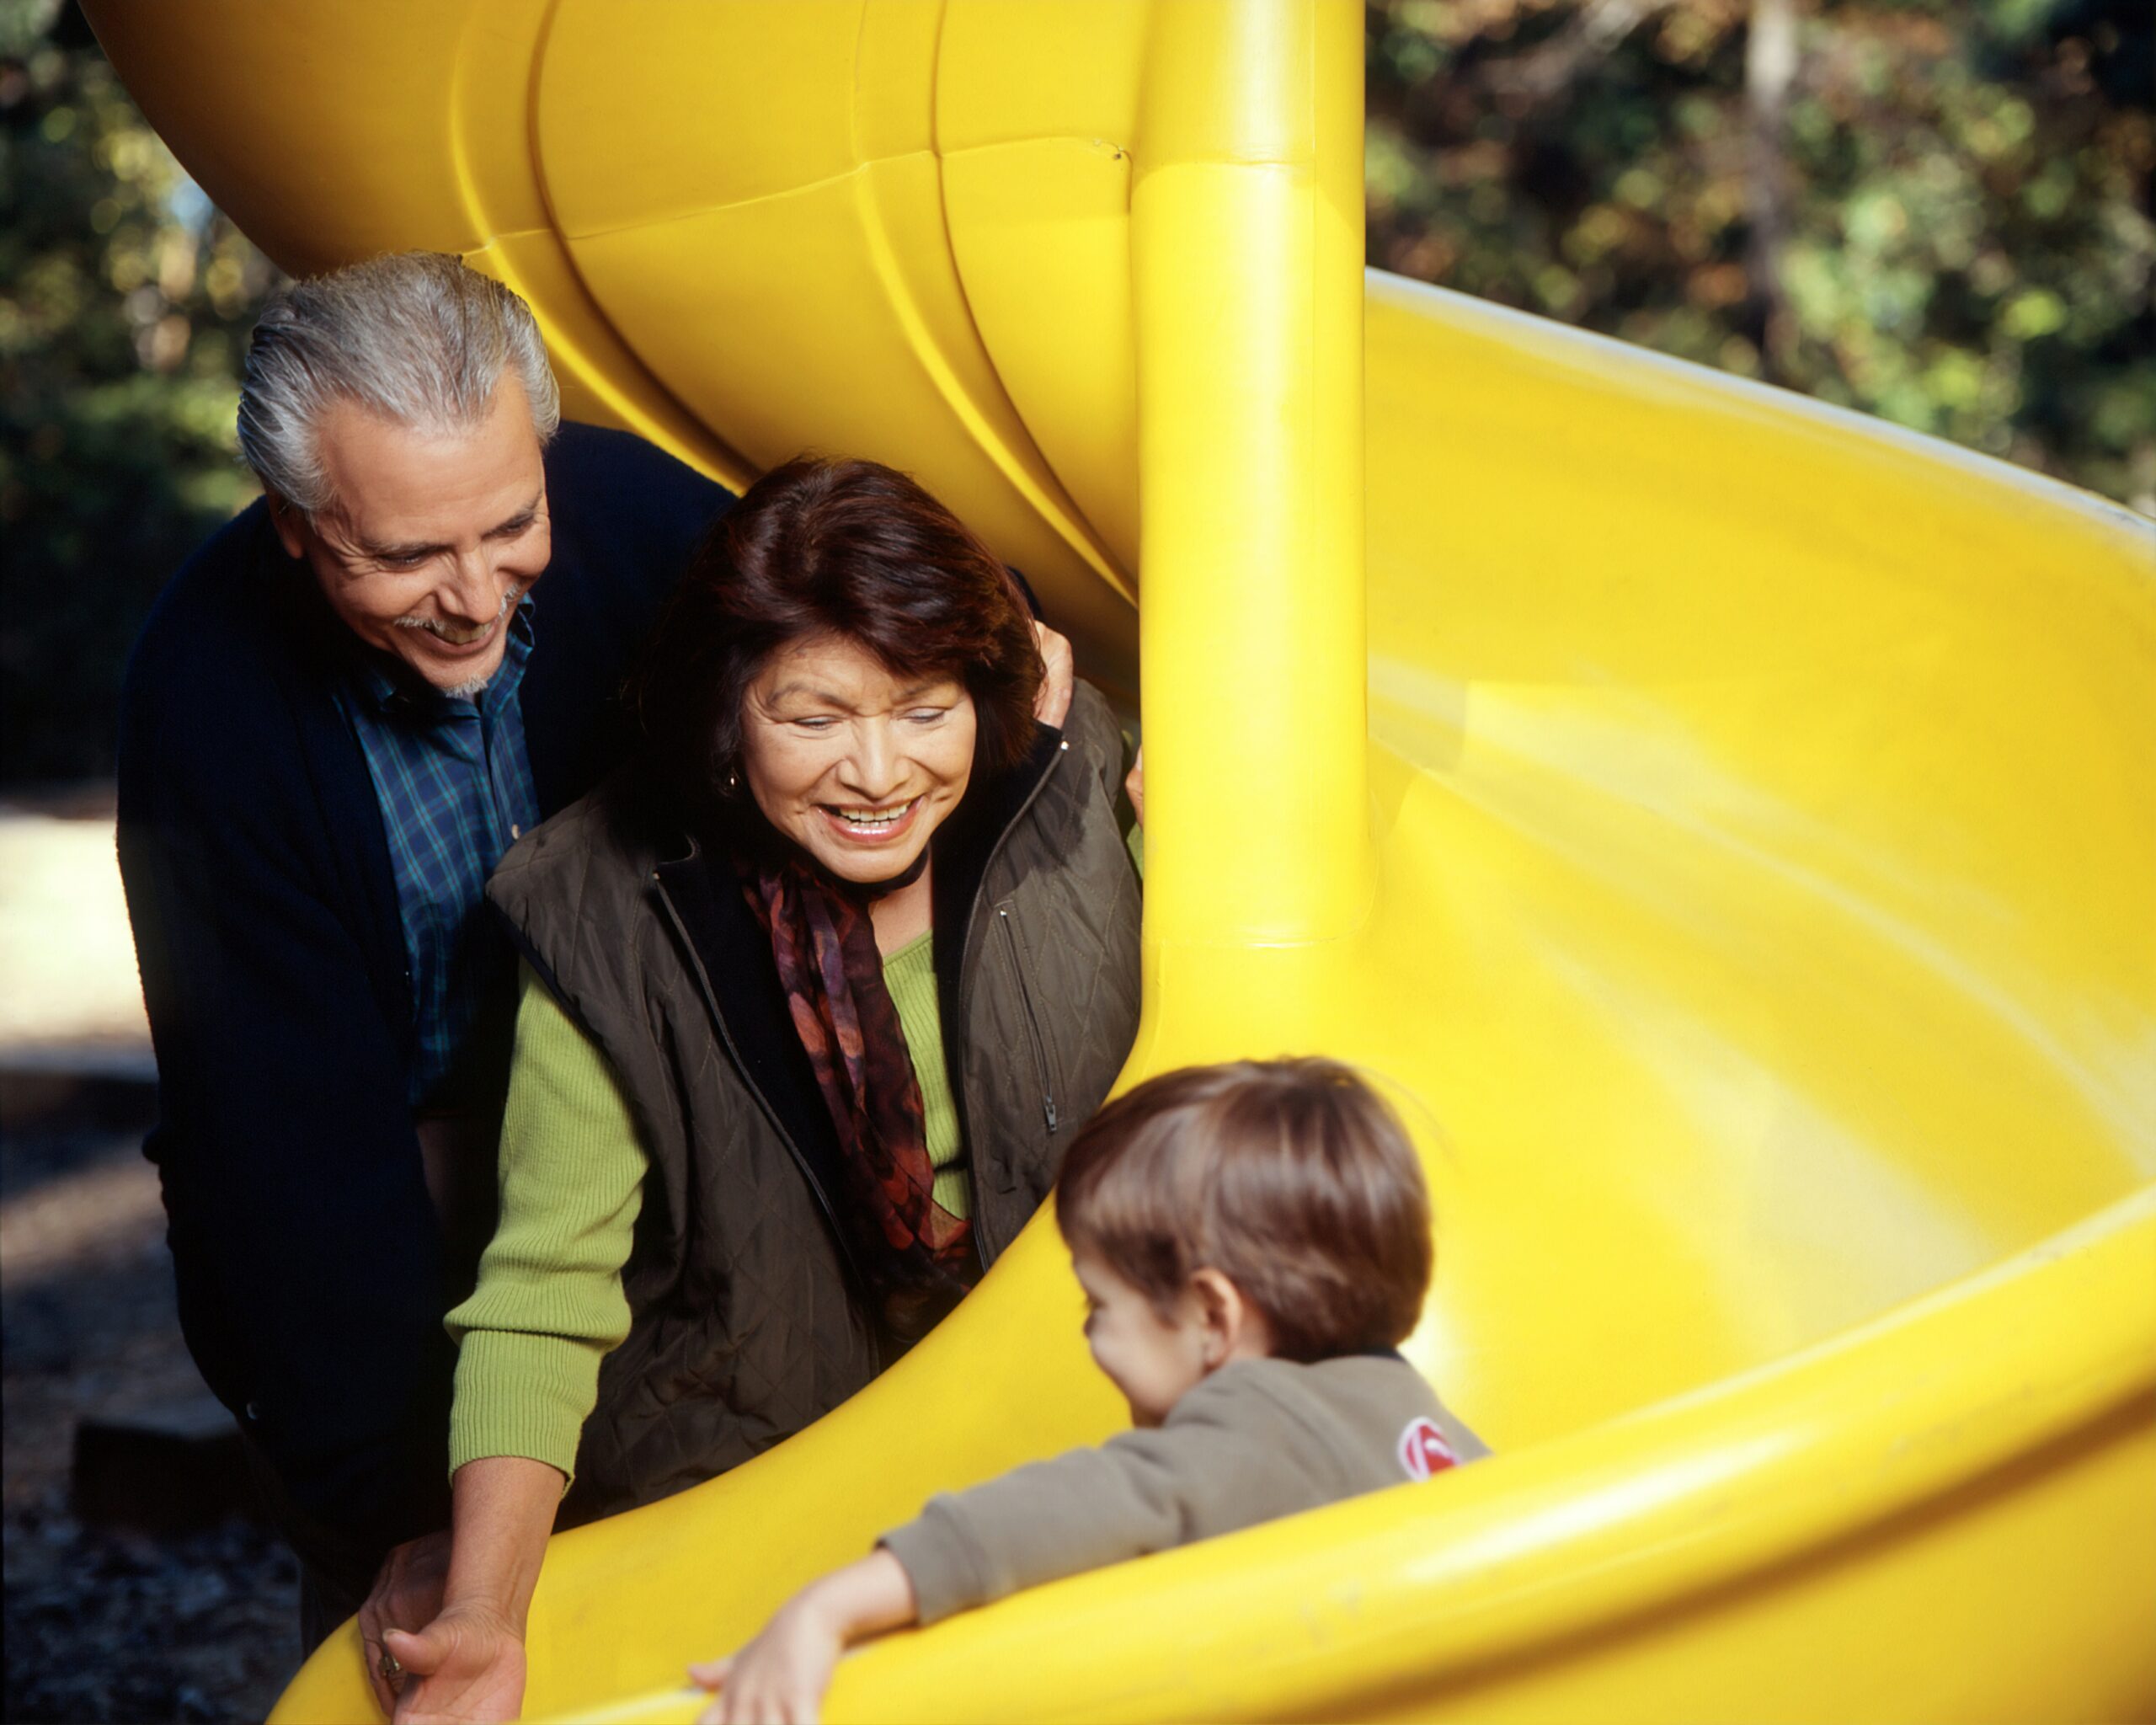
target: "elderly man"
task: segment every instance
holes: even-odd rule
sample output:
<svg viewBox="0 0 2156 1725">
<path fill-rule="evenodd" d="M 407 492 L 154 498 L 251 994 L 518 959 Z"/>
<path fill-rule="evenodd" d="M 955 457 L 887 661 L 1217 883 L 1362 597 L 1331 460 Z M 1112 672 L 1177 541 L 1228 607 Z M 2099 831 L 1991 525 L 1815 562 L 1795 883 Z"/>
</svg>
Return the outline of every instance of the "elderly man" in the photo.
<svg viewBox="0 0 2156 1725">
<path fill-rule="evenodd" d="M 264 310 L 249 355 L 239 415 L 242 448 L 268 493 L 201 547 L 163 592 L 136 645 L 122 699 L 118 843 L 159 1065 L 160 1121 L 146 1149 L 161 1169 L 185 1336 L 207 1382 L 239 1418 L 302 1566 L 302 1632 L 311 1646 L 359 1604 L 392 1543 L 442 1525 L 451 1350 L 440 1321 L 465 1289 L 491 1224 L 494 1141 L 505 1071 L 510 969 L 481 900 L 485 876 L 520 832 L 584 792 L 618 750 L 614 696 L 664 594 L 728 494 L 632 435 L 558 422 L 557 388 L 532 316 L 515 293 L 443 255 L 390 256 L 293 286 Z"/>
</svg>

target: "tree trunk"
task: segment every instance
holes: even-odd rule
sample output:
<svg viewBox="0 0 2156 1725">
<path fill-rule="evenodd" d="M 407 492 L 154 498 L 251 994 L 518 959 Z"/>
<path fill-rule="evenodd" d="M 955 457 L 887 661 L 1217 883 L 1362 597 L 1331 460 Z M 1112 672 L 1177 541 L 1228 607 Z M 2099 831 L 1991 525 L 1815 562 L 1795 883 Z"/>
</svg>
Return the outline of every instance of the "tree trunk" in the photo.
<svg viewBox="0 0 2156 1725">
<path fill-rule="evenodd" d="M 1750 296 L 1757 314 L 1765 375 L 1779 382 L 1796 376 L 1797 329 L 1782 281 L 1782 257 L 1788 234 L 1790 178 L 1786 152 L 1786 105 L 1800 61 L 1796 0 L 1753 0 L 1746 48 L 1746 77 L 1748 115 L 1747 206 L 1749 225 L 1747 264 Z"/>
</svg>

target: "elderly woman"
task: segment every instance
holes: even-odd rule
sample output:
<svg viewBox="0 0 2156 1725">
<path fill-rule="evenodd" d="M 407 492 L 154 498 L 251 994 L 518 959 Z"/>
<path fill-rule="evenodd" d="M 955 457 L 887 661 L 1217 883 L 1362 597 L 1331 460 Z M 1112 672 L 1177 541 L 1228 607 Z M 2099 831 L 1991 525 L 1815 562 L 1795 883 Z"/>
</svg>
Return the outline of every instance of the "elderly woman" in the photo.
<svg viewBox="0 0 2156 1725">
<path fill-rule="evenodd" d="M 1054 1182 L 1062 1142 L 1102 1103 L 1132 1043 L 1138 1017 L 1139 884 L 1116 816 L 1123 741 L 1101 697 L 1081 684 L 1059 730 L 1034 718 L 1042 666 L 1026 604 L 1006 571 L 959 522 L 909 478 L 872 462 L 800 461 L 769 473 L 727 515 L 684 579 L 636 692 L 648 745 L 642 772 L 568 809 L 513 849 L 488 888 L 526 961 L 500 1166 L 501 1217 L 472 1296 L 450 1316 L 461 1342 L 451 1435 L 455 1537 L 441 1614 L 419 1636 L 389 1629 L 370 1649 L 403 1716 L 511 1717 L 521 1700 L 523 1616 L 566 1481 L 574 1519 L 615 1513 L 699 1483 L 784 1439 L 853 1394 L 942 1316 L 1010 1242 Z M 377 1589 L 368 1636 L 400 1619 Z"/>
</svg>

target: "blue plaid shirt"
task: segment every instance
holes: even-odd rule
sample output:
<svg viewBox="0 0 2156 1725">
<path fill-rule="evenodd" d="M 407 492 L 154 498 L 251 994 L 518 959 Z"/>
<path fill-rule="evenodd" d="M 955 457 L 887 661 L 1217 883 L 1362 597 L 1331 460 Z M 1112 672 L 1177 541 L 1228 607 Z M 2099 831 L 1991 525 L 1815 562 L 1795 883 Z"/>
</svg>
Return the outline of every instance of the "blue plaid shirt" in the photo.
<svg viewBox="0 0 2156 1725">
<path fill-rule="evenodd" d="M 417 1031 L 417 1056 L 408 1098 L 415 1109 L 450 1110 L 478 1103 L 488 1079 L 489 1038 L 474 1030 L 504 1033 L 514 964 L 507 942 L 483 903 L 483 885 L 494 864 L 539 816 L 518 692 L 533 642 L 532 601 L 527 595 L 512 616 L 501 666 L 476 699 L 449 697 L 393 676 L 385 655 L 355 654 L 353 678 L 338 695 L 360 744 L 384 821 L 403 927 Z M 504 1003 L 501 1026 L 479 1024 L 482 1007 L 497 994 Z"/>
</svg>

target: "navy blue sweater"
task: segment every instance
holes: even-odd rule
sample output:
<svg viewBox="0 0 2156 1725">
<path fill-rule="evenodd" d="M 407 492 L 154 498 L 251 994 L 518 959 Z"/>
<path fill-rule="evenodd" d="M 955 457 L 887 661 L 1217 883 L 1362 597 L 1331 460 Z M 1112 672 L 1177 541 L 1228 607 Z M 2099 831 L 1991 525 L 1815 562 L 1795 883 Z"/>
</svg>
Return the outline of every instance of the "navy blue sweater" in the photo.
<svg viewBox="0 0 2156 1725">
<path fill-rule="evenodd" d="M 453 1355 L 441 1325 L 451 1281 L 405 1098 L 416 1042 L 406 957 L 384 828 L 360 750 L 331 696 L 340 631 L 305 567 L 286 555 L 259 502 L 209 540 L 164 590 L 137 643 L 123 690 L 119 758 L 119 850 L 159 1069 L 159 1123 L 145 1148 L 161 1171 L 184 1331 L 204 1378 L 259 1442 L 300 1511 L 364 1546 L 381 1548 L 445 1522 L 447 1413 Z M 553 553 L 538 587 L 543 624 L 520 692 L 531 759 L 542 815 L 579 797 L 617 757 L 626 734 L 616 694 L 659 603 L 728 494 L 632 435 L 566 425 L 545 454 Z"/>
</svg>

